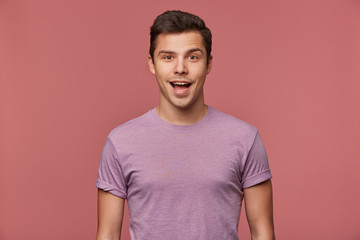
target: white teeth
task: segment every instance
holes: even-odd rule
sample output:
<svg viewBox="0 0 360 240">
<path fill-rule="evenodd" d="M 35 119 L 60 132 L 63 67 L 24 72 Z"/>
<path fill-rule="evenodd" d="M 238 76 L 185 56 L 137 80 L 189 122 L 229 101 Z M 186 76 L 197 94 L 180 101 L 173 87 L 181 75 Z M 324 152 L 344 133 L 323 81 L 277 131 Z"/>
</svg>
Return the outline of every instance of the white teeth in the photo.
<svg viewBox="0 0 360 240">
<path fill-rule="evenodd" d="M 175 85 L 185 86 L 183 85 L 187 85 L 190 83 L 177 82 L 172 83 Z"/>
</svg>

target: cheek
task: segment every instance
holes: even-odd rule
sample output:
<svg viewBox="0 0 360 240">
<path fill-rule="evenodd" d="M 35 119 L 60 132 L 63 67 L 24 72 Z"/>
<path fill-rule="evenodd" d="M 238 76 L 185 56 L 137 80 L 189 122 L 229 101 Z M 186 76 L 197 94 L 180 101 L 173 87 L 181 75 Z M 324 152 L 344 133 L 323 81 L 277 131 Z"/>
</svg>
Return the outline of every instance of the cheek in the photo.
<svg viewBox="0 0 360 240">
<path fill-rule="evenodd" d="M 198 80 L 203 81 L 206 77 L 207 73 L 206 69 L 201 69 L 200 71 L 199 69 L 195 76 Z"/>
<path fill-rule="evenodd" d="M 166 81 L 168 78 L 165 72 L 161 71 L 158 70 L 158 72 L 157 70 L 155 76 L 159 84 L 164 85 L 166 84 Z"/>
<path fill-rule="evenodd" d="M 158 64 L 156 65 L 155 66 L 156 75 L 158 76 L 163 76 L 165 72 L 164 70 L 164 66 L 161 64 Z"/>
<path fill-rule="evenodd" d="M 165 77 L 164 73 L 163 72 L 158 70 L 157 72 L 156 70 L 156 74 L 155 74 L 157 79 L 159 80 L 163 80 Z"/>
</svg>

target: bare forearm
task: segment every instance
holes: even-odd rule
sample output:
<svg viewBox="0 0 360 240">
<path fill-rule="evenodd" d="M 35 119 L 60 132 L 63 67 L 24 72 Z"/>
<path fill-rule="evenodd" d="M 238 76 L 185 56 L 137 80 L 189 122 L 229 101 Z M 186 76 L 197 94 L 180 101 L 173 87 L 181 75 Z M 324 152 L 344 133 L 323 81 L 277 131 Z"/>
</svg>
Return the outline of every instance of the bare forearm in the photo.
<svg viewBox="0 0 360 240">
<path fill-rule="evenodd" d="M 98 228 L 98 230 L 96 236 L 96 240 L 120 240 L 121 238 L 121 231 L 114 231 L 112 232 L 107 229 Z"/>
<path fill-rule="evenodd" d="M 96 240 L 120 240 L 121 238 L 121 228 L 122 224 L 117 228 L 109 228 L 109 225 L 112 226 L 109 224 L 107 225 L 103 224 L 99 224 L 97 233 L 96 238 Z"/>
<path fill-rule="evenodd" d="M 252 235 L 251 239 L 254 240 L 275 240 L 275 236 L 273 232 L 272 233 L 270 232 L 271 233 L 256 235 Z"/>
<path fill-rule="evenodd" d="M 116 196 L 108 192 L 99 189 L 98 194 L 98 229 L 97 233 L 96 240 L 120 240 L 121 236 L 121 231 L 123 219 L 124 207 L 124 199 Z"/>
<path fill-rule="evenodd" d="M 121 238 L 121 234 L 105 234 L 101 231 L 99 230 L 96 237 L 96 240 L 120 240 Z"/>
<path fill-rule="evenodd" d="M 272 186 L 270 180 L 267 181 L 250 188 L 244 190 L 245 198 L 245 208 L 249 225 L 250 230 L 251 232 L 252 240 L 275 240 L 274 227 L 273 214 L 272 191 Z"/>
<path fill-rule="evenodd" d="M 266 218 L 261 220 L 263 221 L 250 221 L 249 224 L 251 235 L 251 239 L 254 240 L 275 240 L 274 227 L 272 216 L 271 218 Z"/>
</svg>

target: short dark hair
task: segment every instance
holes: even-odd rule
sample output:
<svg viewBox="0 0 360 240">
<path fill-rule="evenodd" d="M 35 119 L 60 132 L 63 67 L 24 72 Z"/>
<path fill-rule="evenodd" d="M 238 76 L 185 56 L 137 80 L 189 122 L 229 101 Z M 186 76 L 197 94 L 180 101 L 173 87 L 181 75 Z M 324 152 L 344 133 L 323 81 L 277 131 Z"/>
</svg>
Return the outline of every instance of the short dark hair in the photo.
<svg viewBox="0 0 360 240">
<path fill-rule="evenodd" d="M 195 15 L 190 13 L 177 10 L 173 10 L 171 11 L 167 11 L 158 16 L 154 21 L 154 22 L 150 29 L 150 46 L 149 53 L 154 63 L 154 53 L 156 46 L 156 40 L 158 36 L 163 33 L 178 33 L 190 31 L 198 31 L 203 38 L 204 45 L 207 53 L 207 61 L 208 63 L 211 55 L 212 43 L 212 35 L 210 29 L 206 27 L 205 22 L 199 17 Z"/>
</svg>

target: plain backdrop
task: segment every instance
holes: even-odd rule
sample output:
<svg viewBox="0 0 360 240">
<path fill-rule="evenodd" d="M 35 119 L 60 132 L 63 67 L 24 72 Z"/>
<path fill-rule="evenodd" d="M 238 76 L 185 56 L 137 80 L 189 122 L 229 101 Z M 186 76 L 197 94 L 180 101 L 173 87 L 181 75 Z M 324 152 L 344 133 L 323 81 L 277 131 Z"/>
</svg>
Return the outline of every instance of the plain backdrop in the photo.
<svg viewBox="0 0 360 240">
<path fill-rule="evenodd" d="M 100 155 L 107 135 L 115 127 L 144 113 L 158 104 L 158 91 L 155 79 L 148 69 L 149 28 L 156 16 L 166 10 L 178 9 L 197 14 L 203 18 L 213 33 L 213 68 L 205 85 L 206 103 L 226 113 L 233 115 L 254 125 L 258 128 L 267 149 L 273 177 L 274 197 L 274 216 L 277 239 L 304 240 L 360 240 L 360 191 L 359 109 L 360 69 L 360 0 L 249 1 L 192 1 L 93 1 L 1 0 L 0 8 L 0 240 L 26 240 L 95 239 L 97 223 L 97 190 L 95 186 Z M 239 228 L 240 239 L 250 239 L 245 213 L 243 208 Z M 122 240 L 130 240 L 128 226 L 128 210 L 126 203 Z"/>
</svg>

